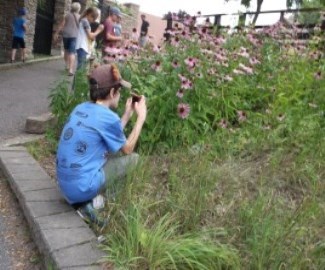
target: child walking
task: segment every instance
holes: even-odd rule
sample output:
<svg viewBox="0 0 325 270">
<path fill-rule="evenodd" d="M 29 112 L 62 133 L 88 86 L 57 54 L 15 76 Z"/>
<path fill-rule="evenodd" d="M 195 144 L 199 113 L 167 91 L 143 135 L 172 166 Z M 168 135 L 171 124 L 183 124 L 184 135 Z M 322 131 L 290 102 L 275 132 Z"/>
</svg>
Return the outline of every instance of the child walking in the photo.
<svg viewBox="0 0 325 270">
<path fill-rule="evenodd" d="M 14 18 L 13 23 L 13 37 L 12 48 L 11 59 L 11 63 L 15 62 L 17 49 L 21 48 L 21 59 L 24 63 L 25 62 L 25 58 L 26 50 L 25 41 L 24 39 L 27 28 L 26 22 L 27 24 L 27 22 L 25 17 L 28 11 L 24 8 L 20 8 L 18 12 L 18 16 Z"/>
<path fill-rule="evenodd" d="M 80 18 L 79 31 L 76 48 L 77 50 L 77 59 L 78 57 L 77 69 L 79 69 L 85 65 L 87 58 L 87 56 L 89 56 L 91 52 L 91 42 L 102 32 L 104 28 L 103 25 L 99 25 L 99 26 L 95 32 L 91 32 L 91 28 L 90 23 L 91 23 L 95 22 L 99 15 L 98 9 L 93 7 L 89 7 Z"/>
</svg>

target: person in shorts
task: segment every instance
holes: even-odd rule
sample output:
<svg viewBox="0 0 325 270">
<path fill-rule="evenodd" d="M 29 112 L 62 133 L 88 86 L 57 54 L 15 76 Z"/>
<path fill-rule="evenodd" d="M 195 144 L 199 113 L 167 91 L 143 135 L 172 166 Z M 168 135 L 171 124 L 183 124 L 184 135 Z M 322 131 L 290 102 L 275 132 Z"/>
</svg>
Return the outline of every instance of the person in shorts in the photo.
<svg viewBox="0 0 325 270">
<path fill-rule="evenodd" d="M 145 47 L 148 40 L 148 32 L 149 24 L 147 20 L 146 21 L 146 17 L 143 13 L 141 16 L 142 23 L 141 26 L 139 42 L 140 47 Z"/>
<path fill-rule="evenodd" d="M 64 46 L 64 58 L 66 66 L 69 76 L 73 76 L 75 67 L 76 42 L 79 30 L 79 21 L 80 17 L 79 13 L 82 6 L 77 2 L 73 2 L 71 6 L 71 10 L 64 18 L 57 30 L 54 36 L 54 40 L 57 41 L 60 32 L 62 31 L 63 42 Z"/>
<path fill-rule="evenodd" d="M 82 16 L 81 16 L 79 24 L 79 31 L 76 44 L 77 56 L 78 60 L 77 61 L 77 69 L 82 69 L 80 68 L 84 67 L 88 57 L 90 57 L 91 53 L 92 43 L 101 32 L 103 31 L 104 27 L 101 23 L 95 32 L 93 32 L 92 33 L 90 24 L 95 22 L 97 19 L 99 15 L 99 13 L 98 9 L 94 7 L 91 7 L 87 9 L 86 10 Z"/>
<path fill-rule="evenodd" d="M 27 28 L 27 21 L 25 17 L 28 11 L 24 8 L 20 8 L 18 12 L 18 16 L 14 18 L 13 23 L 13 35 L 12 48 L 11 59 L 11 63 L 15 62 L 17 49 L 18 50 L 19 48 L 21 51 L 21 59 L 24 63 L 25 62 L 26 50 L 25 40 L 24 39 Z"/>
</svg>

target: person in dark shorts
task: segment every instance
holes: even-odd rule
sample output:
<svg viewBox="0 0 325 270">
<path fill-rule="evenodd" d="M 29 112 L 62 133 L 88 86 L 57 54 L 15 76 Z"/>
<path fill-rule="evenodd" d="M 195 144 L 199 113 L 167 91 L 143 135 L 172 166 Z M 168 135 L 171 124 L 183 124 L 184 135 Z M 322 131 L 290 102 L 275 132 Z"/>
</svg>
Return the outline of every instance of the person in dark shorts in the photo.
<svg viewBox="0 0 325 270">
<path fill-rule="evenodd" d="M 141 16 L 142 21 L 140 33 L 139 43 L 140 47 L 145 47 L 145 46 L 147 42 L 148 36 L 148 32 L 149 24 L 147 20 L 146 21 L 146 17 L 143 13 Z"/>
<path fill-rule="evenodd" d="M 64 48 L 64 58 L 66 66 L 69 76 L 71 76 L 74 74 L 75 64 L 76 46 L 76 42 L 79 30 L 79 22 L 80 16 L 79 14 L 81 7 L 80 3 L 74 2 L 71 6 L 71 10 L 64 18 L 57 30 L 54 36 L 54 40 L 57 41 L 60 32 L 62 31 L 63 40 Z"/>
<path fill-rule="evenodd" d="M 21 59 L 24 63 L 25 61 L 26 47 L 24 37 L 25 37 L 25 33 L 27 29 L 27 25 L 26 24 L 27 22 L 25 17 L 28 11 L 24 8 L 20 8 L 18 12 L 18 16 L 14 18 L 13 23 L 13 39 L 12 44 L 11 63 L 15 62 L 16 55 L 17 49 L 21 49 Z"/>
</svg>

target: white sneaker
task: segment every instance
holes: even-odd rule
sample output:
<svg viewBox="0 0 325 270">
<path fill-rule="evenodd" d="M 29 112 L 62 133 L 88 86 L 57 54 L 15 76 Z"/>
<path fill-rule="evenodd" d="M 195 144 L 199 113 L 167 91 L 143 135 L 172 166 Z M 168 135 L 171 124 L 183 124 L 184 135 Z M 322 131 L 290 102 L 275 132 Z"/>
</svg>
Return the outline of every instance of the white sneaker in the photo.
<svg viewBox="0 0 325 270">
<path fill-rule="evenodd" d="M 97 195 L 94 199 L 93 197 L 92 204 L 94 209 L 98 210 L 104 208 L 104 198 L 103 196 L 99 194 L 100 195 Z"/>
</svg>

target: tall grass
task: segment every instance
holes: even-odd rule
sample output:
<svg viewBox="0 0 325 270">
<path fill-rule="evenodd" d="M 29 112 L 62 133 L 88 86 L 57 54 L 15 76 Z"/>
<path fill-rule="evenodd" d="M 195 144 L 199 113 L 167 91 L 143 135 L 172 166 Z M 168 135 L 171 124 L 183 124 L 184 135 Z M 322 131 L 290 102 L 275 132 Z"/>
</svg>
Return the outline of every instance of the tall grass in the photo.
<svg viewBox="0 0 325 270">
<path fill-rule="evenodd" d="M 205 240 L 202 235 L 188 234 L 179 235 L 179 227 L 176 220 L 170 215 L 165 215 L 158 220 L 151 226 L 144 220 L 138 207 L 130 206 L 125 212 L 121 211 L 119 217 L 115 233 L 108 234 L 108 239 L 104 249 L 108 255 L 106 259 L 112 262 L 119 269 L 183 269 L 200 269 L 204 270 L 217 269 L 239 269 L 239 260 L 236 251 L 222 244 L 214 243 L 206 237 Z"/>
</svg>

